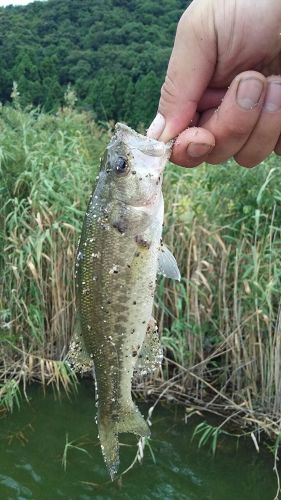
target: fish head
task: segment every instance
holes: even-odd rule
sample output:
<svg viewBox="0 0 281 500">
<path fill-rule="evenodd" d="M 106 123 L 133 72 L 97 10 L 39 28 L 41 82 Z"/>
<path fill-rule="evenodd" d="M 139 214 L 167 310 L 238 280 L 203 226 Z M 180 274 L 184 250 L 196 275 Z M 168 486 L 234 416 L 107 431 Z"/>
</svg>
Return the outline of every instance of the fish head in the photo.
<svg viewBox="0 0 281 500">
<path fill-rule="evenodd" d="M 106 150 L 102 169 L 103 173 L 106 177 L 105 181 L 109 189 L 111 200 L 116 200 L 124 204 L 137 207 L 148 207 L 154 204 L 159 198 L 161 194 L 162 180 L 165 165 L 171 153 L 171 143 L 166 144 L 139 134 L 124 124 L 116 123 L 115 132 Z"/>
</svg>

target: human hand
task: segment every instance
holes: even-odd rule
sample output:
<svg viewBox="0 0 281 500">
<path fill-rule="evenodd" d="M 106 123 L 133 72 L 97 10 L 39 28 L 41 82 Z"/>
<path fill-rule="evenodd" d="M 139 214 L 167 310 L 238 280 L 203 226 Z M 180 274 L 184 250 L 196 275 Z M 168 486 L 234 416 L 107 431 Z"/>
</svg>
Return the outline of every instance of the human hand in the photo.
<svg viewBox="0 0 281 500">
<path fill-rule="evenodd" d="M 174 46 L 168 67 L 167 74 L 161 93 L 158 114 L 148 130 L 148 136 L 165 141 L 178 136 L 175 142 L 171 159 L 174 163 L 188 167 L 196 166 L 205 161 L 214 164 L 220 163 L 233 156 L 240 165 L 247 167 L 255 166 L 267 157 L 273 150 L 281 156 L 281 0 L 276 0 L 194 0 L 182 16 L 179 22 Z"/>
</svg>

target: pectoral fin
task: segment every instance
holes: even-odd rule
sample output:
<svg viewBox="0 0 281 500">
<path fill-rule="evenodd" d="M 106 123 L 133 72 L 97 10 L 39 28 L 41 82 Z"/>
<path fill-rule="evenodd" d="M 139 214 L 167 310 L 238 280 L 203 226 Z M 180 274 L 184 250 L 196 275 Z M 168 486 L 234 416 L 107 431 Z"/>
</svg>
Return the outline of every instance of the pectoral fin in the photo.
<svg viewBox="0 0 281 500">
<path fill-rule="evenodd" d="M 135 367 L 135 371 L 142 375 L 153 372 L 160 367 L 162 362 L 163 356 L 163 351 L 162 347 L 160 343 L 157 326 L 155 321 L 152 317 L 149 323 L 145 338 L 138 356 Z"/>
<path fill-rule="evenodd" d="M 180 281 L 181 277 L 179 269 L 175 258 L 168 248 L 162 243 L 159 250 L 158 259 L 158 273 L 161 274 L 166 277 Z"/>
</svg>

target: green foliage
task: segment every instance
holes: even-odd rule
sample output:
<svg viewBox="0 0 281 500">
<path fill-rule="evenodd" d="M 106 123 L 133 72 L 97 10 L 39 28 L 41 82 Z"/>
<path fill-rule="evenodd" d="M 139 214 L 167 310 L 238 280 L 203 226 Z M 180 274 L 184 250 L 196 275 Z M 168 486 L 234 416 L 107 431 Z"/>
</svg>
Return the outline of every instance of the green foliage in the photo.
<svg viewBox="0 0 281 500">
<path fill-rule="evenodd" d="M 162 325 L 163 341 L 167 356 L 186 369 L 186 391 L 195 392 L 197 399 L 203 399 L 206 393 L 215 400 L 226 400 L 226 405 L 245 405 L 249 408 L 261 408 L 265 411 L 277 415 L 281 408 L 281 373 L 279 368 L 280 350 L 280 293 L 281 271 L 280 251 L 281 241 L 281 213 L 280 196 L 281 174 L 278 157 L 274 155 L 253 170 L 240 169 L 232 160 L 222 166 L 205 165 L 193 171 L 172 167 L 166 173 L 164 184 L 165 214 L 164 240 L 172 250 L 179 264 L 182 276 L 181 284 L 168 280 L 159 283 L 156 304 L 157 323 Z"/>
<path fill-rule="evenodd" d="M 134 127 L 144 124 L 148 126 L 157 108 L 158 99 L 174 37 L 177 23 L 188 2 L 181 0 L 165 0 L 160 4 L 152 0 L 108 1 L 92 0 L 50 0 L 46 2 L 36 2 L 24 7 L 0 8 L 0 54 L 1 60 L 0 101 L 9 101 L 13 79 L 18 82 L 22 105 L 32 104 L 43 105 L 45 110 L 56 110 L 63 102 L 63 96 L 68 84 L 74 85 L 81 106 L 86 109 L 93 109 L 98 120 L 125 120 Z"/>
<path fill-rule="evenodd" d="M 198 442 L 198 447 L 199 449 L 204 446 L 209 445 L 213 455 L 215 455 L 217 448 L 218 442 L 218 438 L 224 435 L 232 435 L 222 429 L 222 425 L 218 426 L 214 426 L 204 421 L 195 426 L 195 428 L 192 436 L 192 440 L 197 438 Z"/>
<path fill-rule="evenodd" d="M 1 272 L 0 289 L 0 350 L 1 354 L 0 381 L 6 382 L 11 364 L 16 363 L 13 369 L 16 380 L 28 379 L 32 373 L 43 382 L 47 381 L 56 388 L 61 384 L 66 390 L 75 380 L 61 359 L 66 355 L 65 348 L 73 331 L 75 321 L 74 298 L 73 261 L 79 232 L 87 199 L 92 189 L 92 184 L 98 167 L 99 157 L 107 140 L 107 131 L 100 132 L 87 113 L 78 114 L 71 109 L 76 99 L 71 89 L 67 91 L 66 99 L 68 106 L 54 116 L 42 114 L 37 108 L 27 113 L 20 109 L 16 86 L 13 91 L 15 106 L 3 106 L 0 111 L 0 124 L 2 135 L 0 154 L 0 175 L 1 179 L 0 202 L 0 268 Z"/>
<path fill-rule="evenodd" d="M 167 166 L 164 184 L 165 214 L 164 240 L 176 257 L 182 276 L 181 283 L 161 279 L 157 291 L 155 313 L 166 354 L 170 361 L 160 376 L 172 378 L 170 386 L 175 398 L 185 402 L 190 396 L 197 402 L 207 400 L 209 407 L 223 400 L 224 406 L 248 418 L 246 424 L 255 422 L 273 435 L 281 431 L 277 424 L 281 409 L 280 335 L 281 228 L 281 175 L 277 157 L 273 155 L 256 169 L 245 170 L 230 162 L 223 166 L 206 165 L 193 170 Z M 57 388 L 62 385 L 66 390 L 73 381 L 63 361 L 69 341 L 75 327 L 74 255 L 85 209 L 97 171 L 100 156 L 111 134 L 110 127 L 106 122 L 98 127 L 90 113 L 74 111 L 75 97 L 72 86 L 68 88 L 65 106 L 55 114 L 45 114 L 38 109 L 22 110 L 16 86 L 13 87 L 13 105 L 1 106 L 0 111 L 1 145 L 0 150 L 0 347 L 0 384 L 4 385 L 13 377 L 17 381 L 40 380 Z M 261 411 L 272 417 L 270 427 Z M 162 390 L 168 391 L 169 381 Z"/>
<path fill-rule="evenodd" d="M 3 407 L 7 410 L 11 412 L 13 411 L 15 406 L 19 409 L 21 395 L 19 386 L 16 380 L 11 379 L 11 380 L 6 381 L 4 384 L 0 384 L 0 408 Z"/>
<path fill-rule="evenodd" d="M 68 440 L 68 434 L 66 434 L 66 441 L 63 453 L 62 460 L 62 465 L 65 471 L 67 469 L 68 455 L 70 450 L 76 450 L 83 453 L 88 455 L 89 458 L 91 458 L 91 456 L 89 452 L 84 448 L 82 448 L 81 444 L 75 440 L 71 441 Z M 79 447 L 78 445 L 79 443 Z"/>
</svg>

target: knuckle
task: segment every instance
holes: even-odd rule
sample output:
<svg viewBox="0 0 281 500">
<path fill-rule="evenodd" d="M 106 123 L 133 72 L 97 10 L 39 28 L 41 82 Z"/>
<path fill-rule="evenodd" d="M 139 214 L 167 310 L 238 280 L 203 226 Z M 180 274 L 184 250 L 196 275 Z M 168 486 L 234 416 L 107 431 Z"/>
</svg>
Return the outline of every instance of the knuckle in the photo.
<svg viewBox="0 0 281 500">
<path fill-rule="evenodd" d="M 244 122 L 226 121 L 225 125 L 224 130 L 225 135 L 232 138 L 232 140 L 235 140 L 242 141 L 246 139 L 252 131 L 253 125 L 252 127 L 252 123 Z"/>
<path fill-rule="evenodd" d="M 182 34 L 184 35 L 185 34 L 187 29 L 190 24 L 190 21 L 192 18 L 191 14 L 192 8 L 190 5 L 189 8 L 184 11 L 179 20 L 177 26 L 177 36 Z"/>
<path fill-rule="evenodd" d="M 161 98 L 164 102 L 169 103 L 167 104 L 172 103 L 176 100 L 177 94 L 176 86 L 173 81 L 173 80 L 168 73 L 165 78 L 165 80 L 161 88 Z"/>
<path fill-rule="evenodd" d="M 213 123 L 212 124 L 212 128 L 217 131 L 217 133 L 220 137 L 221 141 L 229 141 L 234 142 L 243 143 L 253 130 L 253 125 L 252 121 L 235 119 L 230 117 L 228 111 L 227 113 L 224 109 L 218 108 L 213 114 L 211 119 Z"/>
</svg>

